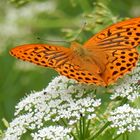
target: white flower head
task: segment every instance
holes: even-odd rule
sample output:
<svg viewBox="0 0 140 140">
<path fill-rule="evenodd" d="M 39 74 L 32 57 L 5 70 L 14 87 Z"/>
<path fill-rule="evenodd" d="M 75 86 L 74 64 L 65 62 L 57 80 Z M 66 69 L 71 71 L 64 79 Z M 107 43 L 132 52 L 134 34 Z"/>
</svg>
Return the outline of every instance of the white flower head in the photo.
<svg viewBox="0 0 140 140">
<path fill-rule="evenodd" d="M 21 101 L 17 104 L 16 108 L 15 115 L 16 118 L 10 123 L 10 127 L 7 130 L 5 134 L 5 140 L 14 136 L 18 138 L 29 129 L 32 130 L 36 130 L 36 132 L 33 132 L 32 135 L 35 139 L 42 136 L 40 136 L 45 131 L 50 133 L 54 133 L 56 129 L 62 128 L 62 124 L 64 124 L 63 130 L 66 130 L 64 136 L 64 137 L 69 137 L 67 136 L 71 129 L 70 128 L 78 122 L 82 116 L 86 117 L 87 120 L 92 119 L 96 117 L 95 110 L 99 107 L 101 103 L 101 99 L 94 99 L 93 97 L 94 89 L 90 85 L 88 86 L 83 84 L 79 84 L 73 80 L 69 80 L 69 79 L 63 76 L 58 76 L 60 77 L 57 77 L 49 84 L 47 88 L 42 91 L 38 92 L 34 92 L 26 97 Z M 52 130 L 50 125 L 52 125 L 54 129 L 54 132 Z M 44 137 L 49 139 L 47 133 Z M 54 135 L 58 135 L 63 136 L 61 133 L 56 134 Z M 19 122 L 15 120 L 20 119 Z M 54 138 L 49 138 L 52 139 Z"/>
<path fill-rule="evenodd" d="M 131 101 L 133 102 L 136 98 L 140 97 L 140 82 L 139 84 L 140 76 L 140 63 L 139 65 L 138 63 L 137 68 L 134 69 L 131 75 L 126 75 L 121 84 L 115 86 L 113 90 L 113 95 L 112 93 L 111 99 L 114 99 L 118 97 L 126 98 Z"/>
<path fill-rule="evenodd" d="M 140 130 L 140 109 L 133 108 L 128 105 L 130 104 L 124 104 L 124 105 L 117 108 L 113 111 L 112 110 L 111 115 L 108 120 L 112 123 L 111 126 L 113 128 L 117 128 L 117 134 L 119 134 L 127 132 L 127 131 L 130 132 L 137 130 Z"/>
<path fill-rule="evenodd" d="M 44 128 L 40 130 L 39 131 L 32 134 L 31 134 L 34 140 L 51 139 L 49 140 L 62 140 L 66 139 L 69 140 L 73 140 L 73 138 L 72 138 L 67 134 L 70 133 L 71 129 L 65 128 L 61 126 L 50 126 L 45 128 Z"/>
</svg>

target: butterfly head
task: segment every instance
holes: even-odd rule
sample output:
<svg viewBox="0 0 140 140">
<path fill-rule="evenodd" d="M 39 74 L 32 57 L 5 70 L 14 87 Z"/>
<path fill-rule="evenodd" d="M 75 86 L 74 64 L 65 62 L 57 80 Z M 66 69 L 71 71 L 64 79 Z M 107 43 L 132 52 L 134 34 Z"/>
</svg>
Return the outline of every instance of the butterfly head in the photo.
<svg viewBox="0 0 140 140">
<path fill-rule="evenodd" d="M 70 48 L 78 55 L 82 57 L 87 55 L 88 53 L 89 52 L 85 49 L 87 48 L 82 47 L 84 46 L 80 44 L 79 43 L 74 41 L 74 42 L 71 43 L 71 47 Z"/>
</svg>

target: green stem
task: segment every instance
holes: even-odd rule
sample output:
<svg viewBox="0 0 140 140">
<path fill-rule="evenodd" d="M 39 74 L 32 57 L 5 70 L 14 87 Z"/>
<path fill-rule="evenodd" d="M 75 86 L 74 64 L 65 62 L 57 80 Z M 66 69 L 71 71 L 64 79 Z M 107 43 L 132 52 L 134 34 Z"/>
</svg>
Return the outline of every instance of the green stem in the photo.
<svg viewBox="0 0 140 140">
<path fill-rule="evenodd" d="M 65 127 L 68 127 L 67 121 L 63 118 L 61 120 Z"/>
<path fill-rule="evenodd" d="M 122 139 L 125 140 L 125 134 L 121 135 L 123 136 Z"/>
<path fill-rule="evenodd" d="M 129 140 L 129 136 L 127 132 L 126 137 L 126 139 Z"/>
<path fill-rule="evenodd" d="M 120 104 L 120 105 L 124 105 L 122 104 L 127 103 L 128 100 L 126 98 L 122 99 L 122 100 Z"/>
<path fill-rule="evenodd" d="M 97 133 L 90 138 L 90 140 L 92 140 L 99 136 L 103 131 L 104 130 L 110 125 L 110 122 L 107 122 Z"/>
<path fill-rule="evenodd" d="M 71 132 L 70 135 L 73 136 L 74 140 L 78 140 L 78 138 L 73 134 L 75 133 Z"/>
<path fill-rule="evenodd" d="M 68 127 L 68 124 L 66 120 L 62 118 L 61 120 L 65 127 Z M 72 132 L 70 132 L 70 135 L 73 136 L 74 139 L 77 140 L 78 140 L 78 139 L 74 133 Z"/>
<path fill-rule="evenodd" d="M 123 136 L 123 138 L 121 139 L 125 140 L 129 140 L 129 138 L 128 133 L 124 133 Z"/>
<path fill-rule="evenodd" d="M 80 140 L 83 138 L 83 129 L 82 124 L 82 120 L 81 117 L 79 122 L 80 124 L 79 123 L 80 130 Z"/>
<path fill-rule="evenodd" d="M 78 135 L 78 136 L 80 140 L 80 135 L 77 124 L 76 125 L 76 131 Z"/>
<path fill-rule="evenodd" d="M 115 138 L 111 139 L 114 140 L 115 140 L 119 138 L 122 134 L 117 135 Z"/>
<path fill-rule="evenodd" d="M 88 134 L 88 130 L 91 120 L 88 120 L 85 132 L 85 136 L 86 135 Z"/>
<path fill-rule="evenodd" d="M 82 121 L 83 129 L 83 140 L 85 137 L 85 117 L 82 117 Z"/>
</svg>

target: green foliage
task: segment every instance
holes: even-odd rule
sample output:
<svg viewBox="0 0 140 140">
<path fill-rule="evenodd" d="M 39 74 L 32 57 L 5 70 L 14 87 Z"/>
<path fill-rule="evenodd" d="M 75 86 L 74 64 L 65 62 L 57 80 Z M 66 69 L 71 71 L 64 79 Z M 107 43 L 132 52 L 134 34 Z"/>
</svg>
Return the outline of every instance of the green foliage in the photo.
<svg viewBox="0 0 140 140">
<path fill-rule="evenodd" d="M 22 6 L 30 2 L 32 0 L 9 0 L 10 2 L 18 6 Z"/>
</svg>

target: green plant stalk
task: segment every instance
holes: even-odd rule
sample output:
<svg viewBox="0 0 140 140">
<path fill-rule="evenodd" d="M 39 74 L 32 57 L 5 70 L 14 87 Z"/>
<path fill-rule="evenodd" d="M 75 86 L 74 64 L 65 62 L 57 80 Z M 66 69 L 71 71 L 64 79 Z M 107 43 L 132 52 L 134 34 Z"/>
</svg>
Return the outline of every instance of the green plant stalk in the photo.
<svg viewBox="0 0 140 140">
<path fill-rule="evenodd" d="M 129 137 L 127 132 L 123 134 L 123 140 L 129 140 Z"/>
<path fill-rule="evenodd" d="M 88 120 L 85 132 L 85 136 L 87 136 L 89 130 L 88 130 L 91 120 Z"/>
<path fill-rule="evenodd" d="M 103 131 L 104 130 L 110 125 L 110 122 L 107 122 L 97 133 L 90 138 L 90 140 L 92 140 L 98 137 Z"/>
<path fill-rule="evenodd" d="M 78 135 L 78 138 L 80 138 L 80 135 L 77 124 L 76 125 L 76 131 Z"/>
<path fill-rule="evenodd" d="M 122 100 L 120 104 L 120 106 L 126 103 L 127 103 L 128 100 L 125 98 L 123 99 Z"/>
<path fill-rule="evenodd" d="M 86 122 L 85 117 L 82 116 L 79 121 L 79 129 L 77 127 L 77 132 L 79 130 L 78 135 L 79 133 L 79 139 L 81 140 L 85 140 L 86 136 L 86 133 L 88 129 L 86 126 Z M 88 124 L 88 126 L 89 126 L 89 125 Z"/>
<path fill-rule="evenodd" d="M 115 138 L 111 139 L 114 140 L 115 140 L 119 138 L 122 134 L 117 135 Z"/>
<path fill-rule="evenodd" d="M 126 135 L 126 140 L 129 140 L 129 136 L 127 132 Z"/>
<path fill-rule="evenodd" d="M 122 135 L 122 140 L 125 140 L 125 134 Z"/>
<path fill-rule="evenodd" d="M 80 136 L 80 140 L 83 138 L 83 128 L 82 119 L 80 118 L 79 124 Z"/>
<path fill-rule="evenodd" d="M 64 126 L 68 127 L 67 121 L 63 118 L 61 118 L 61 120 L 64 125 Z"/>
<path fill-rule="evenodd" d="M 83 140 L 85 137 L 86 133 L 85 132 L 86 127 L 85 123 L 86 125 L 85 121 L 85 117 L 82 117 L 83 130 Z"/>
<path fill-rule="evenodd" d="M 73 140 L 78 140 L 78 138 L 73 134 L 75 133 L 71 132 L 70 135 L 71 136 L 75 139 Z"/>
<path fill-rule="evenodd" d="M 64 126 L 67 127 L 68 127 L 68 125 L 67 121 L 63 118 L 61 120 Z M 74 133 L 72 132 L 70 132 L 70 136 L 73 136 L 74 140 L 78 140 L 78 139 Z M 59 124 L 59 123 L 58 122 L 58 124 Z"/>
</svg>

